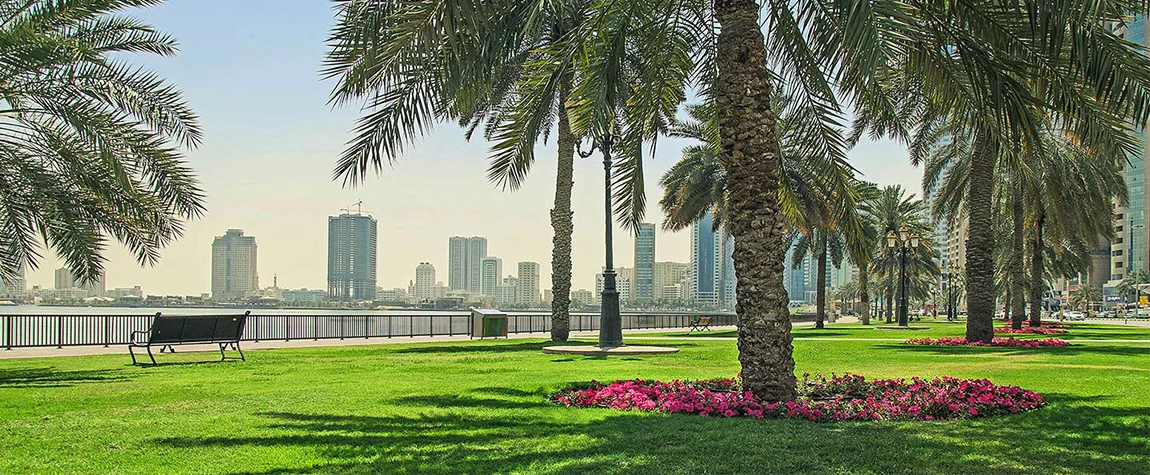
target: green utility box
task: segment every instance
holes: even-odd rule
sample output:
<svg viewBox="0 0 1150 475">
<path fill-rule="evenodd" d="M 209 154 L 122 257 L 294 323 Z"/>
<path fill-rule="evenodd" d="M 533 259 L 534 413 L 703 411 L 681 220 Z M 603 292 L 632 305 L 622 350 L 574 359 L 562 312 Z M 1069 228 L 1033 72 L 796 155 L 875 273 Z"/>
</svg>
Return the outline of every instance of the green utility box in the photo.
<svg viewBox="0 0 1150 475">
<path fill-rule="evenodd" d="M 507 338 L 507 316 L 504 312 L 494 309 L 481 309 L 471 308 L 472 324 L 472 329 L 471 338 L 485 338 L 490 337 L 494 338 L 503 337 Z"/>
</svg>

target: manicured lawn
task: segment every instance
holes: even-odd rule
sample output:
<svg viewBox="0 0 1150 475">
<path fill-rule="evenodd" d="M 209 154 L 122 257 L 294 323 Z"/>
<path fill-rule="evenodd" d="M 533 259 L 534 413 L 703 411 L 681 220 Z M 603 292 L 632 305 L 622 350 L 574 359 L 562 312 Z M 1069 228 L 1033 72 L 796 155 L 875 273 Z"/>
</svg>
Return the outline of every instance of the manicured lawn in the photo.
<svg viewBox="0 0 1150 475">
<path fill-rule="evenodd" d="M 152 368 L 130 367 L 126 355 L 0 361 L 0 473 L 363 473 L 601 473 L 1148 473 L 1150 464 L 1150 343 L 1084 343 L 1064 348 L 1017 349 L 920 347 L 888 341 L 795 341 L 797 372 L 855 372 L 871 377 L 935 376 L 980 377 L 1037 391 L 1051 402 L 1041 411 L 1000 418 L 950 422 L 820 424 L 793 420 L 716 419 L 693 416 L 562 408 L 547 403 L 546 394 L 570 382 L 624 378 L 709 378 L 737 374 L 735 341 L 649 341 L 653 344 L 676 344 L 683 352 L 668 356 L 624 358 L 564 357 L 540 354 L 541 341 L 505 340 L 477 342 L 251 351 L 247 362 L 193 364 L 212 359 L 211 353 L 164 356 L 168 364 Z M 848 336 L 883 331 L 835 328 Z M 1108 325 L 1090 325 L 1091 331 L 1122 333 Z"/>
</svg>

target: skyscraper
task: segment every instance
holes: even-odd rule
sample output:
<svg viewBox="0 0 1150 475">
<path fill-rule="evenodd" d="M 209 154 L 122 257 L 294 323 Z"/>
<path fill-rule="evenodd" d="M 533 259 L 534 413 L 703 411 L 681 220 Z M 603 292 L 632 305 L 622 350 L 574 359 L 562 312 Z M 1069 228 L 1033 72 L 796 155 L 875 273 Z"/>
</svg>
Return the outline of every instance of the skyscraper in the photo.
<svg viewBox="0 0 1150 475">
<path fill-rule="evenodd" d="M 329 217 L 328 252 L 328 299 L 339 301 L 351 301 L 374 300 L 376 295 L 377 269 L 377 221 L 369 215 L 351 212 Z"/>
<path fill-rule="evenodd" d="M 713 219 L 709 212 L 692 225 L 691 281 L 692 293 L 691 297 L 696 303 L 718 305 L 722 292 L 721 271 L 722 241 L 718 230 L 713 229 Z"/>
<path fill-rule="evenodd" d="M 481 259 L 481 279 L 481 288 L 480 293 L 487 296 L 493 297 L 497 295 L 498 289 L 501 282 L 502 268 L 502 261 L 500 258 L 488 256 Z"/>
<path fill-rule="evenodd" d="M 460 290 L 475 293 L 482 293 L 482 276 L 481 266 L 482 258 L 487 257 L 487 238 L 477 236 L 469 237 L 454 236 L 449 238 L 449 271 L 448 286 L 449 290 Z"/>
<path fill-rule="evenodd" d="M 737 281 L 733 259 L 734 245 L 734 237 L 723 230 L 719 232 L 719 238 L 721 239 L 722 263 L 720 270 L 721 292 L 719 306 L 726 308 L 734 308 L 736 303 L 736 297 Z"/>
<path fill-rule="evenodd" d="M 59 290 L 72 289 L 81 289 L 86 290 L 88 296 L 106 296 L 106 291 L 105 274 L 102 272 L 96 280 L 83 284 L 79 282 L 68 267 L 62 267 L 54 270 L 55 289 Z"/>
<path fill-rule="evenodd" d="M 243 298 L 247 293 L 258 289 L 257 258 L 257 247 L 254 236 L 245 236 L 241 229 L 228 229 L 224 235 L 215 237 L 212 247 L 212 299 L 219 301 L 227 301 Z"/>
<path fill-rule="evenodd" d="M 22 297 L 26 290 L 25 268 L 22 265 L 18 270 L 15 277 L 11 279 L 6 279 L 0 276 L 0 296 L 5 297 Z"/>
<path fill-rule="evenodd" d="M 540 297 L 540 267 L 538 263 L 532 262 L 519 262 L 518 266 L 517 289 L 517 304 L 532 305 L 539 303 Z"/>
<path fill-rule="evenodd" d="M 649 302 L 654 299 L 655 249 L 655 242 L 656 238 L 655 225 L 650 223 L 640 223 L 637 230 L 635 241 L 635 278 L 633 282 L 633 299 L 638 302 Z"/>
<path fill-rule="evenodd" d="M 663 294 L 665 287 L 683 283 L 684 277 L 689 275 L 690 265 L 686 263 L 672 262 L 656 262 L 654 268 L 653 298 L 656 300 L 678 300 L 681 295 L 670 298 Z M 681 287 L 678 292 L 682 292 Z"/>
<path fill-rule="evenodd" d="M 1114 234 L 1109 247 L 1110 263 L 1108 287 L 1114 287 L 1128 274 L 1136 270 L 1147 271 L 1150 258 L 1150 231 L 1146 227 L 1150 219 L 1150 193 L 1146 193 L 1146 180 L 1150 178 L 1150 170 L 1146 166 L 1146 157 L 1150 151 L 1145 140 L 1146 130 L 1141 128 L 1132 135 L 1140 143 L 1139 152 L 1127 155 L 1123 171 L 1127 192 L 1127 201 L 1124 206 L 1120 202 L 1116 204 L 1112 215 Z M 1136 15 L 1110 25 L 1111 30 L 1117 35 L 1131 42 L 1143 47 L 1150 45 L 1150 40 L 1147 36 L 1146 17 L 1142 15 Z M 1064 202 L 1065 207 L 1074 205 Z M 1092 282 L 1099 276 L 1092 276 Z"/>
<path fill-rule="evenodd" d="M 416 277 L 414 285 L 414 294 L 419 301 L 429 300 L 434 298 L 436 279 L 436 271 L 433 265 L 427 262 L 421 262 L 416 269 Z"/>
</svg>

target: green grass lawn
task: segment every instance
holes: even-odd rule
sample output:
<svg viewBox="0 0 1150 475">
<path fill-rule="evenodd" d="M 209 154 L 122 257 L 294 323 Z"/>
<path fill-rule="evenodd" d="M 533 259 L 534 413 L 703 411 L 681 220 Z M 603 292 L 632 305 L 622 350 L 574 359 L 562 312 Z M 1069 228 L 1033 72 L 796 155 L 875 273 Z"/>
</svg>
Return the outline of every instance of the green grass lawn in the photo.
<svg viewBox="0 0 1150 475">
<path fill-rule="evenodd" d="M 11 360 L 0 362 L 0 473 L 202 473 L 206 474 L 383 473 L 985 473 L 1149 473 L 1150 464 L 1150 343 L 1083 343 L 1064 348 L 1009 349 L 920 347 L 888 341 L 795 341 L 797 372 L 855 372 L 871 377 L 937 376 L 981 377 L 1038 391 L 1051 403 L 1039 412 L 970 421 L 878 423 L 815 423 L 791 420 L 728 419 L 556 407 L 545 400 L 548 393 L 570 382 L 624 378 L 707 378 L 732 376 L 739 371 L 734 340 L 649 341 L 681 347 L 681 353 L 668 356 L 605 358 L 541 355 L 538 339 L 250 351 L 247 362 L 207 363 L 212 353 L 165 355 L 160 367 L 130 367 L 127 355 Z M 882 332 L 837 326 L 834 330 L 849 336 Z M 1091 332 L 1120 334 L 1113 326 L 1090 325 Z M 817 334 L 801 328 L 796 334 Z"/>
</svg>

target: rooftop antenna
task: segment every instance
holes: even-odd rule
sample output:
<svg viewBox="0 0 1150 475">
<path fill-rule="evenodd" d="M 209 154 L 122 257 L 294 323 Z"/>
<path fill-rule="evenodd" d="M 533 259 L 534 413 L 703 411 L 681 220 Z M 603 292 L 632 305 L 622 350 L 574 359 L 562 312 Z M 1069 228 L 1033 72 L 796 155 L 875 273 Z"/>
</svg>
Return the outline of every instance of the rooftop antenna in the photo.
<svg viewBox="0 0 1150 475">
<path fill-rule="evenodd" d="M 351 212 L 351 208 L 354 207 L 357 215 L 361 215 L 365 212 L 362 208 L 362 200 L 352 204 L 347 208 L 343 208 L 340 210 L 346 211 L 349 215 Z M 371 211 L 366 211 L 367 213 L 371 213 Z"/>
</svg>

